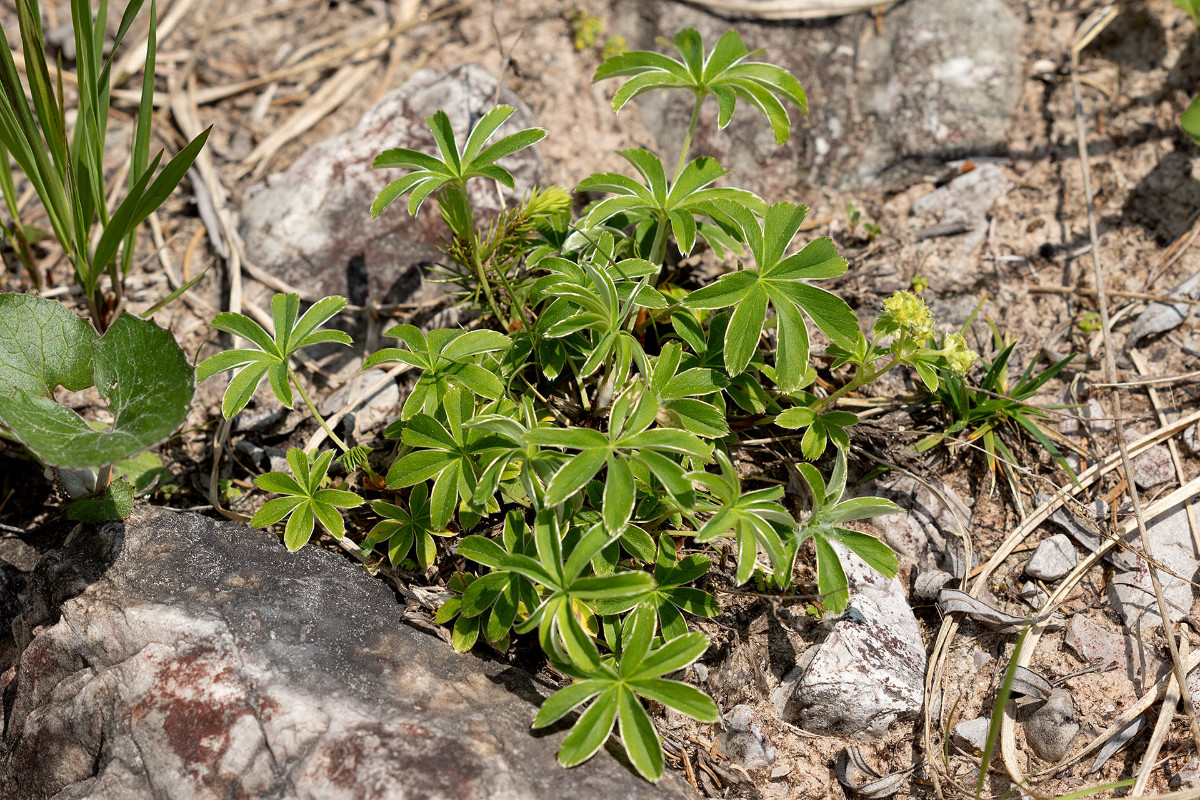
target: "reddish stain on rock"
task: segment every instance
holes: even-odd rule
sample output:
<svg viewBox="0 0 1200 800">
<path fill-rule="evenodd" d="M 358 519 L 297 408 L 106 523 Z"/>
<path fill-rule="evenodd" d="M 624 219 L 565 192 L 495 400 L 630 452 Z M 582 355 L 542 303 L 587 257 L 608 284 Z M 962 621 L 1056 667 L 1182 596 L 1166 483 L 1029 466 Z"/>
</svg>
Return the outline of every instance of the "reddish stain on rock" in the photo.
<svg viewBox="0 0 1200 800">
<path fill-rule="evenodd" d="M 230 745 L 230 732 L 239 717 L 253 712 L 232 669 L 213 650 L 199 650 L 181 654 L 164 664 L 155 678 L 152 690 L 133 709 L 134 718 L 140 721 L 150 715 L 161 715 L 161 728 L 170 748 L 180 759 L 188 770 L 211 780 L 216 775 L 217 765 Z"/>
</svg>

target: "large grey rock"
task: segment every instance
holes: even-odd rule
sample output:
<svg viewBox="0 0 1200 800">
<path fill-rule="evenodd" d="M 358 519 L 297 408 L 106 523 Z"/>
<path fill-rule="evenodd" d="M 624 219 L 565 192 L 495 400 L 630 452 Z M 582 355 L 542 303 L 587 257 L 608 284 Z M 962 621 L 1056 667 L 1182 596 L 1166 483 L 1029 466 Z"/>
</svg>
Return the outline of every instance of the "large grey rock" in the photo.
<svg viewBox="0 0 1200 800">
<path fill-rule="evenodd" d="M 682 797 L 687 790 L 669 774 L 658 789 L 642 781 L 604 752 L 578 769 L 562 770 L 554 760 L 563 732 L 534 737 L 528 729 L 543 688 L 515 667 L 454 654 L 447 645 L 408 626 L 389 587 L 333 553 L 314 547 L 289 555 L 274 535 L 193 515 L 139 508 L 126 524 L 79 530 L 25 578 L 14 620 L 16 667 L 5 674 L 6 715 L 0 747 L 0 797 L 16 800 L 290 798 L 398 800 L 404 798 Z"/>
<path fill-rule="evenodd" d="M 341 294 L 356 303 L 410 302 L 432 294 L 437 289 L 423 286 L 419 266 L 441 260 L 437 249 L 446 231 L 433 199 L 429 199 L 415 219 L 407 213 L 407 198 L 401 198 L 375 219 L 370 216 L 371 203 L 379 191 L 406 172 L 395 169 L 371 169 L 375 157 L 388 148 L 402 147 L 435 154 L 437 150 L 424 118 L 445 110 L 461 147 L 471 124 L 498 103 L 511 104 L 518 109 L 496 133 L 496 138 L 533 125 L 532 117 L 511 91 L 501 88 L 497 99 L 496 77 L 477 65 L 464 65 L 442 74 L 423 69 L 379 101 L 353 129 L 320 142 L 301 155 L 285 172 L 269 176 L 246 200 L 239 229 L 250 261 L 311 295 Z M 536 179 L 539 163 L 533 150 L 525 150 L 501 161 L 515 175 L 518 193 L 528 190 Z M 500 209 L 492 182 L 478 179 L 468 186 L 479 219 Z"/>
<path fill-rule="evenodd" d="M 1198 566 L 1186 508 L 1181 504 L 1148 521 L 1147 525 L 1151 543 L 1150 551 L 1156 559 L 1175 575 L 1160 569 L 1158 575 L 1171 620 L 1175 622 L 1191 612 L 1194 597 L 1191 584 L 1197 580 Z M 1135 634 L 1141 630 L 1161 623 L 1147 563 L 1139 558 L 1133 569 L 1118 573 L 1109 584 L 1109 595 L 1129 630 Z M 1135 538 L 1133 544 L 1137 547 L 1141 539 Z"/>
<path fill-rule="evenodd" d="M 858 78 L 859 102 L 877 117 L 874 136 L 860 169 L 866 172 L 905 158 L 943 158 L 955 155 L 984 155 L 1000 148 L 1020 95 L 1024 78 L 1020 54 L 1022 25 L 1003 0 L 977 0 L 968 4 L 955 0 L 909 0 L 888 15 L 883 36 L 865 35 L 859 50 Z"/>
<path fill-rule="evenodd" d="M 898 579 L 885 579 L 855 555 L 835 543 L 851 588 L 850 605 L 812 656 L 806 651 L 801 658 L 808 660 L 784 710 L 785 716 L 811 732 L 851 737 L 882 737 L 893 725 L 916 719 L 923 705 L 924 678 L 927 661 L 919 627 Z"/>
</svg>

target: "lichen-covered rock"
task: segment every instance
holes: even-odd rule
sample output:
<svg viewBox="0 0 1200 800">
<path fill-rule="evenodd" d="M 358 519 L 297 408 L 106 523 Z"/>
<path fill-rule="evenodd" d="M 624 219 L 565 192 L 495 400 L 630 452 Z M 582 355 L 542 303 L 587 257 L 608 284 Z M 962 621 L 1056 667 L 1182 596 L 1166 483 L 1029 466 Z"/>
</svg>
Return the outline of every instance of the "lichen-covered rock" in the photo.
<svg viewBox="0 0 1200 800">
<path fill-rule="evenodd" d="M 897 578 L 886 579 L 846 549 L 836 545 L 851 587 L 850 604 L 810 658 L 785 707 L 784 716 L 811 732 L 851 737 L 882 737 L 895 724 L 916 719 L 923 705 L 925 672 L 927 661 L 920 629 Z"/>
<path fill-rule="evenodd" d="M 290 555 L 274 535 L 193 515 L 141 508 L 126 524 L 79 530 L 22 580 L 11 645 L 0 652 L 16 655 L 15 669 L 5 674 L 7 711 L 0 748 L 0 797 L 24 800 L 93 798 L 199 800 L 235 797 L 399 800 L 405 798 L 682 797 L 687 789 L 670 775 L 655 789 L 604 753 L 577 769 L 563 771 L 554 760 L 563 732 L 535 738 L 528 730 L 544 688 L 516 668 L 455 654 L 443 643 L 406 625 L 392 591 L 343 558 L 314 546 Z"/>
<path fill-rule="evenodd" d="M 428 201 L 415 218 L 407 213 L 407 199 L 400 199 L 377 218 L 371 218 L 370 205 L 379 191 L 406 172 L 398 169 L 372 169 L 374 158 L 388 148 L 403 147 L 429 153 L 438 152 L 425 119 L 440 110 L 446 111 L 461 146 L 472 124 L 497 103 L 511 104 L 518 109 L 496 133 L 496 138 L 533 125 L 532 117 L 511 91 L 497 88 L 496 78 L 479 66 L 467 64 L 441 74 L 422 69 L 372 107 L 353 129 L 313 145 L 283 173 L 271 175 L 245 202 L 239 229 L 250 261 L 310 295 L 346 295 L 353 303 L 409 302 L 423 298 L 420 267 L 441 259 L 437 249 L 446 231 L 435 202 Z M 515 175 L 518 193 L 530 189 L 540 167 L 534 150 L 524 150 L 500 162 Z M 470 185 L 472 202 L 480 214 L 497 213 L 500 204 L 490 181 L 473 181 Z"/>
</svg>

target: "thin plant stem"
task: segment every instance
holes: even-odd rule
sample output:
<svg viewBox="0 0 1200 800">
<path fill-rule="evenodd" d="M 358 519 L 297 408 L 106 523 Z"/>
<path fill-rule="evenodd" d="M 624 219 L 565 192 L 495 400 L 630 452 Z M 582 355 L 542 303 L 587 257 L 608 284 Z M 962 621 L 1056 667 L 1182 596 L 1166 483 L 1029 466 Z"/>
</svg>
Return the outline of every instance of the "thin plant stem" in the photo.
<svg viewBox="0 0 1200 800">
<path fill-rule="evenodd" d="M 499 323 L 504 324 L 506 318 L 502 313 L 494 296 L 489 282 L 484 271 L 483 265 L 478 252 L 478 238 L 473 234 L 471 243 L 472 255 L 472 261 L 476 274 L 492 312 Z"/>
<path fill-rule="evenodd" d="M 842 397 L 852 391 L 870 383 L 890 370 L 897 365 L 897 360 L 893 359 L 877 371 L 869 364 L 860 365 L 853 379 L 826 397 L 817 400 L 811 407 L 814 413 L 819 414 L 831 407 Z"/>
<path fill-rule="evenodd" d="M 672 183 L 678 180 L 684 169 L 687 163 L 687 158 L 690 153 L 690 149 L 693 138 L 698 122 L 701 109 L 705 96 L 706 95 L 697 93 L 697 95 L 688 129 L 683 143 Z"/>
<path fill-rule="evenodd" d="M 289 365 L 288 372 L 289 379 L 296 389 L 300 397 L 326 434 L 344 453 L 348 453 L 350 448 L 328 425 L 308 396 L 293 369 Z"/>
</svg>

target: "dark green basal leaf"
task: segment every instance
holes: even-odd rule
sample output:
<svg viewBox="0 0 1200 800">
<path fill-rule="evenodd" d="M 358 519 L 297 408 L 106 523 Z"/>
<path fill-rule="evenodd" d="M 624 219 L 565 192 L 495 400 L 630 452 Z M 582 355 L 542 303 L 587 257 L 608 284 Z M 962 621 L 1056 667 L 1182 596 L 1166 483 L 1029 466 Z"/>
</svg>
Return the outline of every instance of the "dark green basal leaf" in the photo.
<svg viewBox="0 0 1200 800">
<path fill-rule="evenodd" d="M 57 385 L 71 391 L 78 391 L 92 384 L 92 363 L 91 342 L 97 335 L 95 329 L 60 303 L 27 294 L 0 294 L 0 396 L 10 395 L 15 387 L 33 394 L 49 397 Z"/>
<path fill-rule="evenodd" d="M 0 295 L 0 319 L 11 337 L 0 355 L 0 418 L 19 440 L 47 464 L 76 468 L 102 466 L 127 457 L 163 441 L 184 422 L 194 393 L 194 374 L 187 358 L 170 333 L 152 322 L 124 314 L 100 337 L 85 323 L 68 321 L 64 315 L 74 316 L 55 301 L 38 298 L 20 299 Z M 115 419 L 107 431 L 95 431 L 76 413 L 54 402 L 51 391 L 56 384 L 78 389 L 94 383 Z M 17 371 L 26 375 L 17 382 L 13 376 Z M 36 350 L 28 347 L 33 341 L 41 344 Z M 85 360 L 89 367 L 86 380 L 83 365 Z"/>
<path fill-rule="evenodd" d="M 68 506 L 67 515 L 69 519 L 84 523 L 95 524 L 126 519 L 132 511 L 134 487 L 123 480 L 117 479 L 110 484 L 102 497 L 84 497 L 73 502 Z"/>
</svg>

